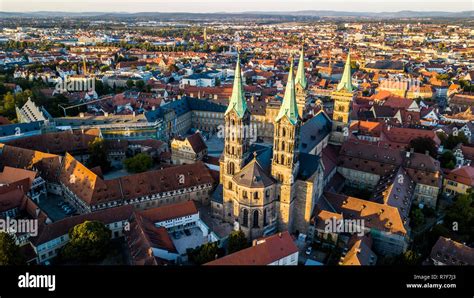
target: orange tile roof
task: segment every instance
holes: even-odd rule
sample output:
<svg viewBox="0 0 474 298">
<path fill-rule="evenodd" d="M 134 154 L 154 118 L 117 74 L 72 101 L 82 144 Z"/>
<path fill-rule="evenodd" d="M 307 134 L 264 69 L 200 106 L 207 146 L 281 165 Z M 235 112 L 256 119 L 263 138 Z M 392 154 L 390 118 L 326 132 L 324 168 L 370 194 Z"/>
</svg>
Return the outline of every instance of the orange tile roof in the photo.
<svg viewBox="0 0 474 298">
<path fill-rule="evenodd" d="M 353 244 L 351 248 L 343 258 L 340 264 L 346 266 L 349 265 L 375 265 L 376 255 L 371 249 L 371 242 L 366 236 L 360 237 L 356 237 L 356 239 L 352 240 Z"/>
<path fill-rule="evenodd" d="M 473 187 L 474 185 L 474 167 L 470 166 L 462 166 L 464 167 L 457 168 L 453 170 L 448 174 L 447 174 L 445 178 L 469 186 Z"/>
<path fill-rule="evenodd" d="M 272 263 L 299 251 L 293 240 L 292 236 L 286 231 L 281 233 L 264 238 L 259 244 L 253 246 L 231 254 L 205 264 L 206 265 L 268 265 Z"/>
<path fill-rule="evenodd" d="M 338 212 L 342 212 L 344 218 L 357 219 L 363 219 L 366 227 L 373 228 L 381 231 L 399 234 L 406 235 L 407 231 L 400 216 L 399 210 L 395 207 L 377 203 L 370 201 L 348 196 L 341 194 L 337 194 L 329 192 L 323 192 L 326 199 L 333 207 Z"/>
<path fill-rule="evenodd" d="M 185 202 L 154 208 L 142 211 L 138 213 L 154 223 L 155 223 L 171 219 L 178 218 L 190 215 L 197 214 L 198 211 L 195 205 L 194 201 L 190 200 Z"/>
<path fill-rule="evenodd" d="M 15 168 L 21 168 L 29 170 L 37 170 L 44 179 L 51 182 L 56 182 L 58 173 L 61 165 L 61 161 L 62 157 L 57 155 L 45 153 L 28 149 L 24 149 L 8 145 L 4 145 L 2 154 L 0 156 L 0 163 L 4 166 L 9 166 Z"/>
</svg>

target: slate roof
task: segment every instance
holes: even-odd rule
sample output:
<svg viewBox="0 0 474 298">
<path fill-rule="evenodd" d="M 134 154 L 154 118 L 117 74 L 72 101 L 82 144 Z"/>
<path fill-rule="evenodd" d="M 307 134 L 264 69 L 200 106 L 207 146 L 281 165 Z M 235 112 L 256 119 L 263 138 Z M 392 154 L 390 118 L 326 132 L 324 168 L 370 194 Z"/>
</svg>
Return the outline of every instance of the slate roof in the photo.
<svg viewBox="0 0 474 298">
<path fill-rule="evenodd" d="M 213 101 L 188 97 L 182 97 L 181 99 L 170 102 L 164 105 L 159 107 L 153 111 L 149 111 L 145 112 L 146 119 L 150 122 L 154 122 L 164 117 L 165 113 L 171 110 L 175 112 L 178 117 L 187 113 L 193 110 L 215 112 L 224 113 L 227 107 L 214 102 Z"/>
<path fill-rule="evenodd" d="M 18 132 L 23 133 L 35 131 L 39 131 L 41 128 L 42 123 L 43 125 L 43 121 L 35 121 L 37 122 L 23 123 L 19 123 L 4 125 L 0 126 L 0 137 L 10 136 L 14 135 Z"/>
<path fill-rule="evenodd" d="M 255 158 L 241 170 L 238 174 L 234 175 L 233 179 L 238 185 L 247 187 L 252 188 L 263 188 L 271 185 L 275 183 L 275 180 L 265 172 L 265 171 L 259 164 L 257 160 L 256 155 Z"/>
<path fill-rule="evenodd" d="M 322 111 L 315 116 L 307 121 L 301 126 L 300 131 L 300 140 L 299 151 L 302 153 L 308 153 L 312 149 L 328 135 L 330 134 L 332 127 L 331 121 L 327 115 Z"/>
</svg>

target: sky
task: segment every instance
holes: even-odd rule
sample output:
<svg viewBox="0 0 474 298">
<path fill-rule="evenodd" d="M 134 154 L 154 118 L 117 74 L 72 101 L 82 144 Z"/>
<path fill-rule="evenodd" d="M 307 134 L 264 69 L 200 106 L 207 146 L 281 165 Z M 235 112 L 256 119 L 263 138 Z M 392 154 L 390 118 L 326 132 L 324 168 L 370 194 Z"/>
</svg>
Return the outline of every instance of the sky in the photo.
<svg viewBox="0 0 474 298">
<path fill-rule="evenodd" d="M 193 12 L 201 13 L 210 12 L 233 12 L 256 11 L 288 11 L 311 10 L 329 10 L 359 12 L 389 12 L 405 10 L 420 11 L 441 11 L 452 12 L 474 10 L 474 0 L 400 0 L 396 1 L 372 0 L 275 0 L 159 0 L 60 0 L 0 0 L 0 11 L 11 12 L 54 11 L 81 12 Z"/>
</svg>

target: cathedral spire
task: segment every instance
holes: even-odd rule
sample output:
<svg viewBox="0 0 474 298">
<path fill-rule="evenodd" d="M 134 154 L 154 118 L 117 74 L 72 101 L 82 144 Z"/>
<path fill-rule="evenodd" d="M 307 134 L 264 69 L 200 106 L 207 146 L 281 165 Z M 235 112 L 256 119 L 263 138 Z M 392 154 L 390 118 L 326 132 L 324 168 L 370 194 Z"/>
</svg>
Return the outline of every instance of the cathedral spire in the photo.
<svg viewBox="0 0 474 298">
<path fill-rule="evenodd" d="M 277 122 L 285 116 L 286 116 L 291 124 L 295 125 L 298 120 L 298 111 L 296 99 L 295 87 L 295 83 L 294 79 L 293 70 L 294 61 L 292 56 L 290 70 L 288 75 L 288 79 L 282 104 L 278 114 L 275 120 Z"/>
<path fill-rule="evenodd" d="M 247 105 L 243 90 L 241 73 L 240 60 L 240 55 L 238 55 L 234 78 L 233 88 L 231 97 L 229 103 L 229 105 L 225 113 L 226 114 L 233 110 L 234 110 L 239 118 L 243 117 L 247 109 Z"/>
<path fill-rule="evenodd" d="M 342 78 L 336 89 L 338 91 L 342 91 L 340 90 L 344 89 L 349 92 L 352 92 L 354 88 L 353 87 L 352 82 L 351 69 L 351 65 L 350 52 L 348 52 L 347 58 Z"/>
<path fill-rule="evenodd" d="M 304 51 L 303 46 L 300 53 L 299 63 L 295 80 L 296 85 L 297 84 L 299 83 L 303 89 L 306 89 L 307 84 L 306 75 L 305 77 L 304 58 Z"/>
</svg>

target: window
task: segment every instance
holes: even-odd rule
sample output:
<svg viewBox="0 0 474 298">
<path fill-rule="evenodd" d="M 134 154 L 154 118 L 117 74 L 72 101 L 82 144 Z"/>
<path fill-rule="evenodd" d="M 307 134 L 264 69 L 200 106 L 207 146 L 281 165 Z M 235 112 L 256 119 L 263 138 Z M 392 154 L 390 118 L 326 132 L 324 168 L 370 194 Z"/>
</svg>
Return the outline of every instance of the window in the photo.
<svg viewBox="0 0 474 298">
<path fill-rule="evenodd" d="M 259 215 L 258 210 L 255 210 L 253 214 L 253 228 L 259 228 L 259 222 L 258 224 L 259 219 Z"/>
<path fill-rule="evenodd" d="M 242 226 L 247 227 L 248 227 L 248 218 L 249 220 L 248 216 L 249 217 L 248 211 L 249 210 L 245 209 L 243 211 L 243 217 Z"/>
<path fill-rule="evenodd" d="M 235 170 L 235 167 L 233 163 L 231 161 L 228 165 L 228 174 L 229 174 L 233 175 Z"/>
</svg>

